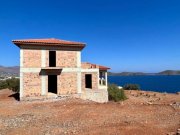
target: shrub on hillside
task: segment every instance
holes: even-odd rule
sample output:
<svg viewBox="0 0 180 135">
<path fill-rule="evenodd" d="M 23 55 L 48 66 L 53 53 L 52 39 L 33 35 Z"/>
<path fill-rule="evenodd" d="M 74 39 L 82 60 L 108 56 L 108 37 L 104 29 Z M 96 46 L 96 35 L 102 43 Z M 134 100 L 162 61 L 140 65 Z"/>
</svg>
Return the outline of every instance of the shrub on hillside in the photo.
<svg viewBox="0 0 180 135">
<path fill-rule="evenodd" d="M 19 92 L 19 82 L 20 84 L 19 79 L 14 78 L 6 80 L 8 87 L 6 87 L 15 92 Z"/>
<path fill-rule="evenodd" d="M 137 84 L 127 84 L 123 86 L 123 89 L 126 90 L 140 90 L 140 86 Z"/>
<path fill-rule="evenodd" d="M 7 84 L 6 81 L 0 81 L 0 90 L 3 89 L 7 88 Z"/>
<path fill-rule="evenodd" d="M 108 92 L 109 100 L 112 100 L 116 102 L 118 101 L 127 99 L 126 95 L 125 94 L 123 89 L 119 89 L 117 85 L 113 84 L 109 84 L 108 87 Z"/>
<path fill-rule="evenodd" d="M 4 89 L 7 88 L 15 92 L 19 92 L 19 79 L 13 78 L 12 79 L 8 79 L 4 81 L 0 81 L 0 89 Z"/>
</svg>

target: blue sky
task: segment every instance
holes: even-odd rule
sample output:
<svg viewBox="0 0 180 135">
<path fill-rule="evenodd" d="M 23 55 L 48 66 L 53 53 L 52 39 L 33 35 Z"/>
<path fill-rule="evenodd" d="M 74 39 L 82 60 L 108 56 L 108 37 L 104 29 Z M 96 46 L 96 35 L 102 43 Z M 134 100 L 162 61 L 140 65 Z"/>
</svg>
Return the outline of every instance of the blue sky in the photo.
<svg viewBox="0 0 180 135">
<path fill-rule="evenodd" d="M 180 69 L 180 0 L 19 0 L 13 1 L 1 0 L 0 9 L 0 65 L 9 66 L 19 65 L 19 49 L 12 44 L 11 40 L 16 39 L 39 38 L 56 38 L 75 41 L 79 41 L 87 43 L 87 47 L 82 51 L 82 60 L 104 65 L 111 67 L 111 71 L 117 72 L 126 71 L 156 72 L 167 69 L 173 69 L 175 70 Z"/>
</svg>

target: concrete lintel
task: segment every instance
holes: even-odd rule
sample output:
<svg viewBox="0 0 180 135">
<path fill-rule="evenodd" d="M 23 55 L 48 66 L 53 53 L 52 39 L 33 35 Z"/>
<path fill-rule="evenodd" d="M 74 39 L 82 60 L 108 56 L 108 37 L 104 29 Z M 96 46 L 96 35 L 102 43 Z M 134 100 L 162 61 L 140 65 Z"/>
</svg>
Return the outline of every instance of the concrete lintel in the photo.
<svg viewBox="0 0 180 135">
<path fill-rule="evenodd" d="M 99 69 L 88 69 L 74 68 L 62 68 L 62 72 L 99 72 Z M 36 73 L 40 72 L 42 68 L 21 68 L 21 72 L 26 73 L 32 72 L 30 73 Z"/>
<path fill-rule="evenodd" d="M 81 69 L 81 72 L 99 72 L 99 69 Z"/>
<path fill-rule="evenodd" d="M 21 68 L 21 72 L 26 73 L 37 73 L 41 71 L 41 68 Z"/>
</svg>

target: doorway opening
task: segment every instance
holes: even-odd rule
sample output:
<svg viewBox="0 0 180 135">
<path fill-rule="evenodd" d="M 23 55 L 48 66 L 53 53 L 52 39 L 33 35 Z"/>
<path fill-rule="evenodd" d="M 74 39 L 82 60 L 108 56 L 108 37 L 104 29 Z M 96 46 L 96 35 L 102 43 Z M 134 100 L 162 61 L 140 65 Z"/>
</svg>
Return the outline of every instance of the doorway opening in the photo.
<svg viewBox="0 0 180 135">
<path fill-rule="evenodd" d="M 49 67 L 56 67 L 56 51 L 49 51 Z"/>
<path fill-rule="evenodd" d="M 48 92 L 50 92 L 56 94 L 57 94 L 57 75 L 48 75 Z"/>
<path fill-rule="evenodd" d="M 85 77 L 85 88 L 89 88 L 92 89 L 92 75 L 90 74 L 86 74 Z"/>
</svg>

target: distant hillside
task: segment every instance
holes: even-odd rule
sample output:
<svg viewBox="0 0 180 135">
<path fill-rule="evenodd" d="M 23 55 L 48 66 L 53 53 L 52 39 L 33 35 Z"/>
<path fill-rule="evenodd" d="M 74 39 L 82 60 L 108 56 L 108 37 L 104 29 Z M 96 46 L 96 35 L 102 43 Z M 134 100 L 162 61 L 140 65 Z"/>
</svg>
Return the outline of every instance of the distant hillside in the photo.
<svg viewBox="0 0 180 135">
<path fill-rule="evenodd" d="M 4 74 L 2 75 L 6 74 L 19 75 L 19 67 L 18 66 L 8 67 L 0 66 L 0 75 Z"/>
<path fill-rule="evenodd" d="M 157 73 L 159 75 L 180 75 L 180 70 L 167 70 Z"/>
<path fill-rule="evenodd" d="M 136 72 L 123 72 L 117 73 L 109 72 L 108 75 L 111 76 L 131 76 L 146 75 L 180 75 L 180 70 L 167 70 L 157 73 L 150 73 Z"/>
<path fill-rule="evenodd" d="M 146 75 L 146 73 L 140 72 L 125 72 L 115 73 L 109 72 L 108 75 L 111 76 L 133 76 L 142 75 Z"/>
</svg>

